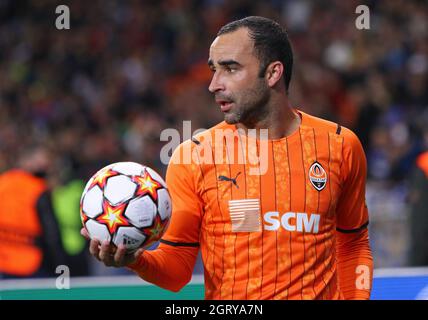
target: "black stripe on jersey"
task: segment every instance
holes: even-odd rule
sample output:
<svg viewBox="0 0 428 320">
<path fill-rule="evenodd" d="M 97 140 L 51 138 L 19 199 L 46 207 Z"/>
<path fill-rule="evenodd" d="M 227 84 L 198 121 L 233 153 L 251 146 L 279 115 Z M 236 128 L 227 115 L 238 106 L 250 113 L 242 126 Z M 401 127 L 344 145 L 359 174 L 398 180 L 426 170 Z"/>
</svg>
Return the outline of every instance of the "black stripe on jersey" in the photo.
<svg viewBox="0 0 428 320">
<path fill-rule="evenodd" d="M 246 293 L 245 300 L 247 300 L 248 294 L 249 275 L 250 267 L 249 245 L 250 234 L 251 233 L 248 233 L 247 240 L 247 258 L 248 256 L 247 265 L 247 276 Z M 245 192 L 245 199 L 249 198 L 248 197 L 247 193 L 247 189 L 246 174 L 247 176 L 245 161 L 243 161 L 244 168 L 244 172 Z M 239 143 L 241 147 L 242 153 L 244 156 L 244 158 L 246 154 L 247 153 L 243 152 L 247 150 L 244 150 L 242 140 L 241 134 L 238 134 L 239 139 L 240 143 Z M 248 148 L 248 146 L 245 147 Z"/>
<path fill-rule="evenodd" d="M 275 204 L 275 211 L 277 211 L 277 192 L 276 171 L 275 164 L 274 141 L 272 141 L 272 150 L 271 152 L 273 160 L 273 166 L 274 180 L 275 190 L 274 194 Z M 276 296 L 276 292 L 278 275 L 278 232 L 275 233 L 276 237 L 276 270 L 275 281 L 274 292 L 274 296 Z"/>
<path fill-rule="evenodd" d="M 303 172 L 306 172 L 304 160 L 305 159 L 304 155 L 302 137 L 301 130 L 299 126 L 299 130 L 300 142 L 301 150 L 302 162 Z M 303 266 L 304 274 L 306 274 L 306 267 L 305 269 L 306 254 L 305 238 L 304 234 L 302 238 L 303 240 Z M 306 191 L 306 174 L 303 175 L 304 179 L 304 212 L 306 212 L 306 202 L 307 198 Z M 304 276 L 302 276 L 301 296 L 302 300 L 303 300 L 304 279 Z"/>
<path fill-rule="evenodd" d="M 177 246 L 188 247 L 199 247 L 199 243 L 190 243 L 174 242 L 161 239 L 160 242 L 165 244 L 177 247 Z"/>
<path fill-rule="evenodd" d="M 260 295 L 260 299 L 262 295 L 263 281 L 263 267 L 264 269 L 263 260 L 264 249 L 263 247 L 264 243 L 263 242 L 263 233 L 264 228 L 262 228 L 262 234 L 261 238 L 262 244 L 261 248 L 262 253 L 261 258 L 261 276 Z M 263 212 L 263 202 L 261 197 L 262 191 L 262 186 L 260 166 L 260 160 L 259 161 L 259 166 L 258 164 L 259 174 L 259 186 L 260 206 L 260 212 Z M 256 139 L 256 150 L 258 159 L 260 159 L 260 151 L 260 147 Z"/>
<path fill-rule="evenodd" d="M 315 157 L 315 159 L 318 163 L 318 153 L 317 149 L 316 136 L 315 130 L 316 129 L 312 128 L 314 141 Z M 314 297 L 317 297 L 317 294 L 315 288 L 315 279 L 317 278 L 316 276 L 315 267 L 313 267 L 314 276 L 313 287 Z M 314 250 L 315 254 L 315 261 L 317 261 L 317 249 L 316 251 L 317 245 L 317 238 L 314 234 L 315 244 Z M 318 195 L 317 202 L 317 213 L 319 212 L 320 202 L 320 192 L 317 192 L 317 197 Z M 324 286 L 326 286 L 326 284 L 323 277 L 321 276 L 323 283 L 324 281 Z"/>
<path fill-rule="evenodd" d="M 234 260 L 234 271 L 232 289 L 232 301 L 234 298 L 233 299 L 234 294 L 234 289 L 236 278 L 236 247 L 237 233 L 235 233 L 234 246 L 233 244 Z M 225 136 L 224 138 L 224 144 L 226 148 L 226 153 L 228 161 L 229 172 L 229 176 L 232 177 L 231 163 L 229 153 L 229 149 L 227 145 L 227 140 Z M 234 190 L 231 186 L 230 191 L 230 195 L 232 201 L 233 199 L 233 190 Z M 223 285 L 223 280 L 222 283 Z"/>
<path fill-rule="evenodd" d="M 330 176 L 329 177 L 330 179 L 331 173 L 331 165 L 330 167 L 331 159 L 331 148 L 330 137 L 330 133 L 327 133 L 328 147 L 328 171 Z M 331 216 L 330 215 L 331 206 L 332 202 L 332 198 L 331 181 L 328 182 L 329 186 L 329 202 L 327 212 L 327 217 Z M 330 281 L 326 287 L 328 291 L 329 295 L 330 298 L 331 296 L 331 292 L 330 285 L 331 287 L 331 283 Z M 324 242 L 325 250 L 327 253 L 327 245 L 325 241 Z M 331 262 L 330 265 L 330 272 L 332 268 L 331 267 Z M 325 258 L 324 262 L 326 260 Z"/>
<path fill-rule="evenodd" d="M 286 136 L 286 145 L 287 157 L 288 171 L 289 191 L 289 211 L 291 211 L 292 198 L 291 193 L 292 186 L 291 179 L 291 169 L 289 156 L 290 156 L 288 145 L 288 139 Z M 289 250 L 290 256 L 289 254 L 290 260 L 289 277 L 291 282 L 292 259 L 292 235 L 290 232 L 289 237 Z M 289 293 L 289 289 L 287 289 L 287 294 L 286 299 L 288 300 Z"/>
<path fill-rule="evenodd" d="M 220 290 L 220 300 L 221 298 L 223 283 L 224 283 L 223 278 L 225 273 L 224 258 L 224 253 L 226 246 L 226 242 L 225 229 L 226 223 L 224 223 L 223 226 L 223 245 L 222 264 L 222 272 Z M 224 153 L 224 147 L 226 150 L 226 156 L 228 159 L 228 152 L 227 141 L 225 136 L 223 136 L 223 150 L 222 150 Z M 218 196 L 218 189 L 219 191 L 218 180 L 217 183 L 217 197 L 219 209 L 222 215 L 222 220 L 223 218 L 223 214 Z M 230 172 L 230 162 L 228 166 L 229 168 L 229 174 L 230 178 L 232 176 Z M 215 167 L 215 175 L 217 178 L 217 171 Z M 213 147 L 212 149 L 213 153 L 213 157 L 215 157 Z M 230 189 L 232 190 L 232 186 Z"/>
<path fill-rule="evenodd" d="M 207 190 L 206 186 L 205 177 L 201 164 L 201 163 L 198 152 L 196 154 L 198 158 L 198 162 L 202 178 L 203 182 L 203 190 Z M 205 207 L 204 206 L 202 207 L 204 218 L 205 216 Z M 203 192 L 202 197 L 206 196 L 206 192 Z M 206 232 L 205 235 L 205 239 L 209 238 L 208 237 Z M 209 203 L 207 199 L 206 198 L 205 203 Z M 214 273 L 214 272 L 209 276 L 213 277 Z M 215 233 L 214 235 L 214 243 L 215 241 Z M 212 214 L 211 216 L 211 222 L 212 220 Z M 213 251 L 212 254 L 213 255 L 214 255 Z M 207 250 L 208 252 L 208 247 Z M 214 258 L 213 259 L 214 261 Z"/>
<path fill-rule="evenodd" d="M 336 230 L 342 233 L 355 233 L 361 231 L 361 230 L 366 228 L 368 226 L 369 222 L 368 220 L 366 223 L 365 223 L 361 226 L 359 228 L 347 230 L 345 229 L 336 228 Z"/>
<path fill-rule="evenodd" d="M 219 192 L 219 180 L 216 180 L 217 187 L 216 188 L 217 205 L 222 217 L 222 220 L 225 221 L 223 216 L 223 212 L 221 206 L 219 198 L 220 197 Z M 213 254 L 213 273 L 215 276 L 215 270 L 216 270 L 215 266 L 216 258 L 216 251 L 214 251 Z M 223 254 L 221 255 L 222 263 L 222 274 L 221 278 L 223 277 L 224 273 L 224 248 L 223 250 Z M 215 177 L 218 177 L 217 166 L 215 160 L 213 161 L 214 171 Z M 215 159 L 215 154 L 213 146 L 210 142 L 209 144 L 210 148 L 213 159 Z M 215 236 L 215 230 L 217 226 L 218 223 L 214 223 L 212 231 Z M 223 249 L 225 246 L 225 238 L 223 233 Z M 213 223 L 213 214 L 211 214 L 211 220 Z M 214 237 L 214 247 L 215 245 L 216 237 Z M 221 289 L 220 291 L 220 300 L 221 298 Z"/>
<path fill-rule="evenodd" d="M 340 135 L 341 131 L 341 127 L 338 123 L 337 125 L 337 127 L 336 134 L 339 135 Z"/>
</svg>

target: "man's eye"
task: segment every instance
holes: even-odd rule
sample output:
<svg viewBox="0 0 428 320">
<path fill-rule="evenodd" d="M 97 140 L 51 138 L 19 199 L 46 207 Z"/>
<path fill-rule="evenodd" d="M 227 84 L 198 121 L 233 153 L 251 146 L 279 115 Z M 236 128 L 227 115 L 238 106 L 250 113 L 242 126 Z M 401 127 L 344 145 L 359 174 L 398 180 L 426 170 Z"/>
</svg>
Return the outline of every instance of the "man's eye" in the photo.
<svg viewBox="0 0 428 320">
<path fill-rule="evenodd" d="M 236 71 L 236 69 L 230 67 L 226 67 L 226 71 L 229 73 L 232 73 Z"/>
</svg>

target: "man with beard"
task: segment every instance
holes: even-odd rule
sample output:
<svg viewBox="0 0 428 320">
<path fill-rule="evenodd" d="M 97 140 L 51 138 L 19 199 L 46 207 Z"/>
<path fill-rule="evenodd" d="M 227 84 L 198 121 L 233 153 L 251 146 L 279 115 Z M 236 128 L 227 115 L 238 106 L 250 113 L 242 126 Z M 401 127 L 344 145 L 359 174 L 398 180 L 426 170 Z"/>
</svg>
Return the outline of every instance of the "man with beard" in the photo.
<svg viewBox="0 0 428 320">
<path fill-rule="evenodd" d="M 152 252 L 140 250 L 133 255 L 127 255 L 121 245 L 116 252 L 108 242 L 91 241 L 90 252 L 107 266 L 127 266 L 145 280 L 172 291 L 178 291 L 190 280 L 198 251 L 201 250 L 204 267 L 206 299 L 366 299 L 370 296 L 373 264 L 368 238 L 368 212 L 365 203 L 366 162 L 364 152 L 358 138 L 348 129 L 334 123 L 311 116 L 291 106 L 287 97 L 293 62 L 291 47 L 286 32 L 277 22 L 261 17 L 249 17 L 228 24 L 221 29 L 210 48 L 208 64 L 214 74 L 209 88 L 224 115 L 223 122 L 183 143 L 175 151 L 169 164 L 166 179 L 172 199 L 173 209 L 171 223 L 158 248 Z M 191 161 L 186 161 L 187 150 L 191 150 Z M 86 230 L 81 230 L 84 236 L 88 236 Z"/>
</svg>

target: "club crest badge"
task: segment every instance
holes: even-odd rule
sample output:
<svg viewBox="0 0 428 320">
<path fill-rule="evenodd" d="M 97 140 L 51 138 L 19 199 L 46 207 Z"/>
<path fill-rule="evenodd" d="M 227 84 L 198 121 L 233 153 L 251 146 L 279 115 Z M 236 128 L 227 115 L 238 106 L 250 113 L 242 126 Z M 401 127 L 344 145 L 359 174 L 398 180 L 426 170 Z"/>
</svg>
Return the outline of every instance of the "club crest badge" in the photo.
<svg viewBox="0 0 428 320">
<path fill-rule="evenodd" d="M 317 162 L 314 162 L 311 166 L 309 170 L 309 179 L 313 187 L 318 191 L 320 191 L 324 189 L 326 185 L 327 181 L 327 174 L 321 164 Z"/>
</svg>

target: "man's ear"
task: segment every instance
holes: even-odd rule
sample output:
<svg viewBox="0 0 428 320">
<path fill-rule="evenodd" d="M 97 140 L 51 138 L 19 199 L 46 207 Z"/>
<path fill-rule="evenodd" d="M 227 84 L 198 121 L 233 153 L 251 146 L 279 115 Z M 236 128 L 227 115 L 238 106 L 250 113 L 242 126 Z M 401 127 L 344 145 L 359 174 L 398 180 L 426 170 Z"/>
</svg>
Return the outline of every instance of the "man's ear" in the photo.
<svg viewBox="0 0 428 320">
<path fill-rule="evenodd" d="M 270 63 L 266 69 L 265 77 L 266 77 L 267 82 L 268 86 L 272 88 L 273 87 L 280 81 L 283 75 L 284 69 L 284 68 L 283 64 L 279 61 L 275 61 Z"/>
</svg>

